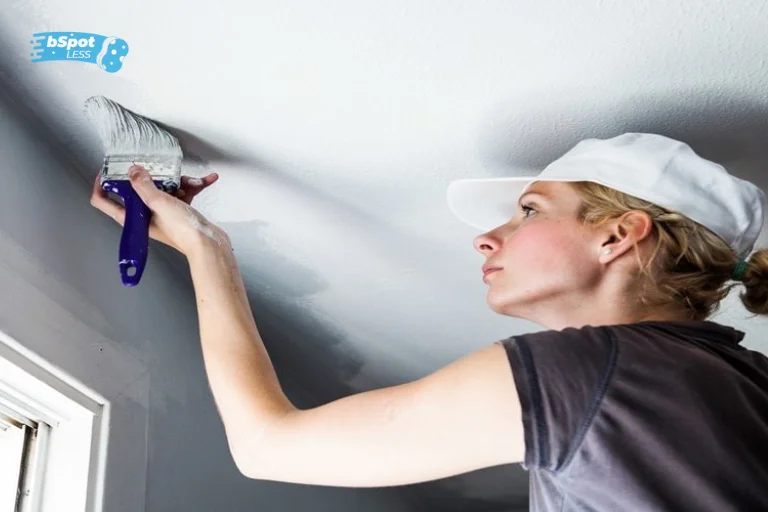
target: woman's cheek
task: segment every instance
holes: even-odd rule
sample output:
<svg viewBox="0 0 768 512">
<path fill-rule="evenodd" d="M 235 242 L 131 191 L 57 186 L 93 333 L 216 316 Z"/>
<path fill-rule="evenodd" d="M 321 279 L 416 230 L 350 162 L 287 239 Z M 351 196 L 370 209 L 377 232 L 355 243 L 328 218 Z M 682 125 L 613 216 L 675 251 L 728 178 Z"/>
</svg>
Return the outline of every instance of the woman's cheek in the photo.
<svg viewBox="0 0 768 512">
<path fill-rule="evenodd" d="M 540 225 L 527 227 L 518 231 L 510 241 L 509 251 L 515 267 L 528 269 L 539 268 L 550 269 L 554 271 L 556 267 L 563 264 L 563 259 L 567 256 L 570 245 L 567 235 L 555 226 Z"/>
</svg>

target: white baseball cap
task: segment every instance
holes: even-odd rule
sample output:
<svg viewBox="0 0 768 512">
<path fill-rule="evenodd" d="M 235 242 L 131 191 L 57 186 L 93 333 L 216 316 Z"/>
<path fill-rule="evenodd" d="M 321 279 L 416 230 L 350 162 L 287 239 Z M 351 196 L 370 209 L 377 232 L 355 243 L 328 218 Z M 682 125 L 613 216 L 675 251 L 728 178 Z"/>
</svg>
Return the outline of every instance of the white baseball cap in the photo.
<svg viewBox="0 0 768 512">
<path fill-rule="evenodd" d="M 763 191 L 752 183 L 730 175 L 723 166 L 698 156 L 687 144 L 662 135 L 646 133 L 626 133 L 607 139 L 584 139 L 562 156 L 548 165 L 537 176 L 461 179 L 451 182 L 447 189 L 448 206 L 460 220 L 474 227 L 487 231 L 509 221 L 517 212 L 517 201 L 530 185 L 537 181 L 589 181 L 601 184 L 682 214 L 704 226 L 722 238 L 739 257 L 745 257 L 751 252 L 763 226 L 766 197 Z"/>
</svg>

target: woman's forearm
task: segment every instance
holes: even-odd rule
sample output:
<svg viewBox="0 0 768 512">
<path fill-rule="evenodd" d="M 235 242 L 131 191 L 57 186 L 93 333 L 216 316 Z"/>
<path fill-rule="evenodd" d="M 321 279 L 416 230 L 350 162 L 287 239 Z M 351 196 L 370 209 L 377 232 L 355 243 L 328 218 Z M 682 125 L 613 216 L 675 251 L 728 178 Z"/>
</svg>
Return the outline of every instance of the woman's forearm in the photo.
<svg viewBox="0 0 768 512">
<path fill-rule="evenodd" d="M 294 408 L 283 392 L 257 329 L 247 298 L 245 287 L 230 245 L 203 241 L 198 249 L 188 256 L 196 297 L 203 357 L 212 392 L 224 424 L 231 450 L 237 460 L 237 451 L 249 453 L 252 446 L 258 442 L 261 433 L 271 424 Z"/>
</svg>

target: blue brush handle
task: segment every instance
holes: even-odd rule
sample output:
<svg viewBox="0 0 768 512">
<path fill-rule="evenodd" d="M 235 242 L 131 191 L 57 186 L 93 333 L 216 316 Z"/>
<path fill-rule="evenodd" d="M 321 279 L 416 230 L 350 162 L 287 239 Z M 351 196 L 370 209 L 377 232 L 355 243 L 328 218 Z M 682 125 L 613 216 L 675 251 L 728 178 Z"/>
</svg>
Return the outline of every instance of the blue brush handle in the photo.
<svg viewBox="0 0 768 512">
<path fill-rule="evenodd" d="M 145 268 L 148 255 L 149 243 L 149 229 L 152 213 L 135 191 L 129 180 L 111 180 L 107 179 L 102 181 L 102 189 L 118 195 L 122 198 L 125 206 L 125 218 L 119 250 L 119 269 L 123 284 L 130 287 L 138 284 Z M 179 188 L 178 180 L 169 180 L 153 180 L 154 185 L 159 189 L 167 193 L 174 194 Z"/>
<path fill-rule="evenodd" d="M 115 193 L 123 199 L 125 206 L 125 219 L 119 249 L 119 270 L 123 284 L 130 287 L 138 284 L 145 268 L 148 254 L 149 242 L 149 229 L 152 212 L 141 199 L 127 180 L 107 180 L 102 183 L 102 189 Z"/>
<path fill-rule="evenodd" d="M 149 250 L 149 224 L 152 218 L 152 213 L 133 188 L 130 181 L 124 180 L 104 181 L 103 187 L 120 196 L 125 204 L 125 222 L 123 226 L 123 234 L 120 240 L 120 250 L 118 264 L 120 268 L 120 276 L 125 286 L 136 286 L 140 280 L 147 262 L 147 254 Z"/>
</svg>

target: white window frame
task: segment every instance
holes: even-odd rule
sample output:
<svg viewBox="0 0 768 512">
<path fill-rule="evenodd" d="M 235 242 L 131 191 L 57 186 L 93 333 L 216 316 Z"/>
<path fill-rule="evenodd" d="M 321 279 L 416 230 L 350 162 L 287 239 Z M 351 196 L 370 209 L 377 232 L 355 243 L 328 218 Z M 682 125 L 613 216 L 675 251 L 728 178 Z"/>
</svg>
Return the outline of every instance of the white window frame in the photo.
<svg viewBox="0 0 768 512">
<path fill-rule="evenodd" d="M 90 412 L 92 416 L 78 420 L 77 428 L 91 428 L 85 504 L 85 512 L 101 512 L 103 508 L 103 499 L 109 430 L 110 404 L 106 399 L 29 350 L 0 330 L 0 357 L 19 368 L 32 379 L 37 379 L 57 392 L 59 396 L 53 400 L 52 395 L 42 396 L 30 392 L 0 378 L 0 410 L 30 428 L 35 429 L 34 438 L 30 439 L 29 431 L 25 432 L 25 463 L 26 467 L 22 468 L 24 479 L 20 489 L 19 512 L 46 512 L 56 510 L 70 510 L 67 505 L 50 496 L 46 499 L 46 479 L 64 476 L 52 474 L 48 463 L 51 453 L 51 431 L 59 426 L 62 421 L 68 421 L 67 415 L 62 409 L 68 400 Z M 58 443 L 67 443 L 65 437 Z"/>
<path fill-rule="evenodd" d="M 25 403 L 25 398 L 19 394 L 15 393 L 16 389 L 0 380 L 0 418 L 8 418 L 14 423 L 20 424 L 23 436 L 22 456 L 19 461 L 20 465 L 19 472 L 20 481 L 17 490 L 17 498 L 15 512 L 27 512 L 40 510 L 40 503 L 34 502 L 42 500 L 45 478 L 45 467 L 51 428 L 57 427 L 59 422 L 44 414 L 37 414 L 30 402 Z M 23 411 L 32 410 L 31 414 Z"/>
</svg>

